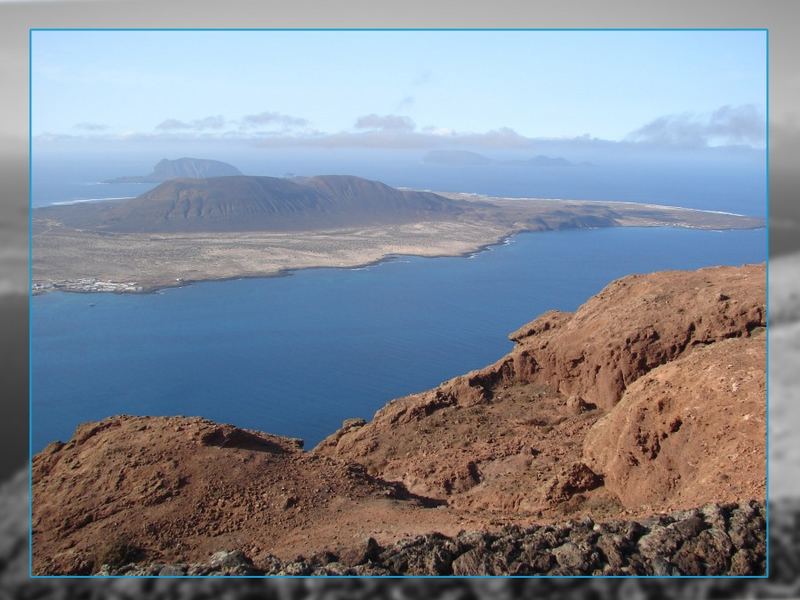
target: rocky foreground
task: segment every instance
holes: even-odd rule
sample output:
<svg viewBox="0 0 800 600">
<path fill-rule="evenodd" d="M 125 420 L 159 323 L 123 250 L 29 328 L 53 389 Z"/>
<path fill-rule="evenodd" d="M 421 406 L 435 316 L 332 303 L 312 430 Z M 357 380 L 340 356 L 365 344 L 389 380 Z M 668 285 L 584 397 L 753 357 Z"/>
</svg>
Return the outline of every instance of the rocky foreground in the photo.
<svg viewBox="0 0 800 600">
<path fill-rule="evenodd" d="M 27 473 L 23 471 L 11 480 L 0 485 L 0 541 L 0 589 L 10 597 L 22 599 L 58 598 L 62 600 L 96 598 L 130 600 L 147 597 L 155 600 L 204 598 L 275 598 L 304 600 L 345 598 L 366 599 L 390 598 L 394 600 L 418 598 L 472 600 L 479 598 L 565 598 L 591 600 L 622 598 L 682 599 L 687 598 L 764 599 L 797 598 L 800 593 L 800 500 L 793 497 L 770 503 L 769 528 L 770 559 L 769 578 L 694 578 L 602 579 L 590 578 L 493 580 L 448 578 L 430 579 L 408 578 L 400 580 L 359 578 L 339 579 L 186 579 L 163 577 L 159 579 L 29 579 L 28 574 Z M 216 561 L 235 562 L 238 557 L 218 555 Z"/>
<path fill-rule="evenodd" d="M 369 423 L 352 419 L 312 451 L 304 453 L 301 442 L 195 418 L 116 417 L 80 427 L 68 443 L 53 443 L 33 460 L 33 571 L 38 574 L 124 573 L 129 574 L 640 574 L 755 575 L 765 573 L 765 268 L 757 265 L 626 277 L 611 284 L 574 313 L 549 312 L 512 334 L 516 349 L 494 365 L 447 382 L 436 389 L 390 402 Z"/>
<path fill-rule="evenodd" d="M 281 576 L 395 576 L 400 575 L 513 576 L 533 574 L 555 576 L 588 575 L 606 576 L 751 575 L 766 572 L 765 506 L 752 502 L 744 505 L 707 505 L 699 509 L 682 511 L 638 521 L 618 521 L 596 523 L 589 517 L 556 525 L 524 528 L 509 526 L 496 533 L 476 532 L 449 537 L 437 533 L 406 539 L 383 548 L 371 537 L 360 547 L 344 553 L 323 552 L 311 557 L 285 561 L 272 557 L 257 568 L 242 551 L 217 551 L 206 563 L 184 564 L 159 563 L 103 565 L 99 575 L 158 576 L 276 575 Z M 130 548 L 121 548 L 120 553 L 129 552 Z"/>
</svg>

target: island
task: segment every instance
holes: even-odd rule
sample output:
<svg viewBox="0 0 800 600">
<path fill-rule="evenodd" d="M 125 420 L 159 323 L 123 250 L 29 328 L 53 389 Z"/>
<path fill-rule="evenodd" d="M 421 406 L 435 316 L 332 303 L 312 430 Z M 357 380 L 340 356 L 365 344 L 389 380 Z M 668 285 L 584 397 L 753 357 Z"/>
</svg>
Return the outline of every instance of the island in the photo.
<svg viewBox="0 0 800 600">
<path fill-rule="evenodd" d="M 126 183 L 159 183 L 171 179 L 183 177 L 196 178 L 241 175 L 240 171 L 232 165 L 215 160 L 185 157 L 172 160 L 166 158 L 159 161 L 153 168 L 150 174 L 135 176 L 123 176 L 107 180 L 102 182 L 111 184 Z"/>
<path fill-rule="evenodd" d="M 33 292 L 63 291 L 142 293 L 197 281 L 280 275 L 298 269 L 317 267 L 359 267 L 401 254 L 430 257 L 468 255 L 522 232 L 607 227 L 678 227 L 722 230 L 764 227 L 762 218 L 678 207 L 627 202 L 526 198 L 503 198 L 467 193 L 436 192 L 395 188 L 376 181 L 341 175 L 284 178 L 240 176 L 171 179 L 136 198 L 36 208 L 32 215 Z"/>
</svg>

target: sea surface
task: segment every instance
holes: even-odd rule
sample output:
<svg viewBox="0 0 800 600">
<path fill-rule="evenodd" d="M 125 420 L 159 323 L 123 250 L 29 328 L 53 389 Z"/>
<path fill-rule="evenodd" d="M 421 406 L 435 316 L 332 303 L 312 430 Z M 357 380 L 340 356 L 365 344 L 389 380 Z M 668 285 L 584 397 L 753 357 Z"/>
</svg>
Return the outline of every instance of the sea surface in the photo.
<svg viewBox="0 0 800 600">
<path fill-rule="evenodd" d="M 32 445 L 36 452 L 52 441 L 68 439 L 78 424 L 122 413 L 148 415 L 196 415 L 278 434 L 304 438 L 309 449 L 350 417 L 370 418 L 387 400 L 433 387 L 446 379 L 494 362 L 513 347 L 506 335 L 548 309 L 573 310 L 619 276 L 669 269 L 692 269 L 709 265 L 763 262 L 766 256 L 766 231 L 758 230 L 724 232 L 661 228 L 619 228 L 519 234 L 503 244 L 467 257 L 437 258 L 400 257 L 359 269 L 308 269 L 284 277 L 205 282 L 145 295 L 81 294 L 52 293 L 32 299 Z"/>
</svg>

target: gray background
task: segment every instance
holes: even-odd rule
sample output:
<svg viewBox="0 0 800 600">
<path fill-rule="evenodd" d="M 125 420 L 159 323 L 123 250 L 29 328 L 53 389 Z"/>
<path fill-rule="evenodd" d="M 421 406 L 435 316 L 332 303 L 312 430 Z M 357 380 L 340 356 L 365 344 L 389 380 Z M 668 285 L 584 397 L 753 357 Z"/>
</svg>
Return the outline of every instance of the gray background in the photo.
<svg viewBox="0 0 800 600">
<path fill-rule="evenodd" d="M 800 41 L 797 30 L 800 23 L 800 3 L 796 0 L 749 1 L 735 0 L 653 2 L 647 0 L 528 2 L 520 0 L 495 0 L 491 2 L 414 0 L 387 2 L 362 0 L 320 1 L 185 0 L 12 2 L 0 0 L 0 217 L 0 389 L 2 396 L 0 479 L 5 479 L 0 495 L 0 597 L 220 597 L 224 590 L 229 597 L 428 597 L 469 598 L 490 595 L 494 597 L 673 597 L 798 597 L 796 575 L 800 569 L 797 501 L 785 500 L 773 510 L 772 583 L 685 581 L 680 582 L 594 581 L 471 582 L 405 582 L 397 588 L 374 582 L 299 582 L 273 583 L 169 582 L 55 583 L 27 582 L 27 541 L 26 476 L 20 473 L 27 456 L 27 276 L 28 28 L 33 27 L 578 27 L 768 27 L 770 45 L 770 256 L 800 252 L 800 171 L 796 159 L 800 145 Z M 771 479 L 790 474 L 789 466 L 772 460 Z"/>
</svg>

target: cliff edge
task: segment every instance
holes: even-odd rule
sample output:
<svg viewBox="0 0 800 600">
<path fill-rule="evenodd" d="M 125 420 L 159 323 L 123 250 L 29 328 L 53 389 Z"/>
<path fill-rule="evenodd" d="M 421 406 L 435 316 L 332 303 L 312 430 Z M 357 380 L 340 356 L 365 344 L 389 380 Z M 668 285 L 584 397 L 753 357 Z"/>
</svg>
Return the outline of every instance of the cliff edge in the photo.
<svg viewBox="0 0 800 600">
<path fill-rule="evenodd" d="M 35 573 L 149 573 L 158 565 L 180 565 L 181 574 L 229 558 L 241 570 L 273 574 L 332 565 L 326 572 L 368 573 L 745 574 L 763 573 L 766 423 L 765 266 L 751 265 L 630 276 L 614 282 L 573 313 L 548 312 L 510 335 L 516 347 L 495 364 L 444 383 L 436 389 L 391 401 L 368 422 L 354 418 L 308 453 L 298 441 L 186 417 L 116 417 L 80 427 L 69 442 L 52 444 L 33 459 L 33 557 Z"/>
</svg>

